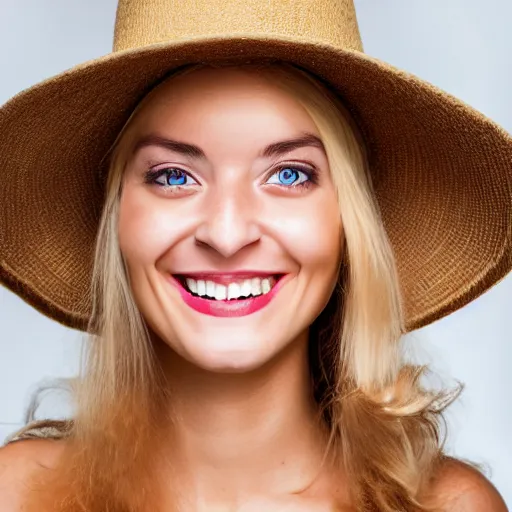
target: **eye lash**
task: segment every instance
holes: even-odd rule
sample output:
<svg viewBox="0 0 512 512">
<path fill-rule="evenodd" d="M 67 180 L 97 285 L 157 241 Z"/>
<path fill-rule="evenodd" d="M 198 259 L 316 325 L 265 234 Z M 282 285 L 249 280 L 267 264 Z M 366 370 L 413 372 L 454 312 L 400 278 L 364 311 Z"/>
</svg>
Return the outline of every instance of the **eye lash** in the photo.
<svg viewBox="0 0 512 512">
<path fill-rule="evenodd" d="M 267 180 L 272 176 L 281 170 L 288 168 L 298 170 L 304 173 L 308 176 L 309 180 L 296 185 L 292 185 L 285 188 L 307 187 L 318 184 L 319 180 L 319 171 L 314 167 L 308 166 L 301 164 L 290 163 L 286 164 L 281 164 L 271 170 L 265 178 Z"/>
<path fill-rule="evenodd" d="M 301 164 L 282 164 L 273 168 L 267 175 L 265 179 L 267 180 L 276 173 L 284 169 L 289 168 L 301 171 L 308 176 L 308 181 L 300 183 L 296 185 L 292 185 L 286 188 L 303 187 L 307 187 L 318 184 L 319 180 L 319 171 L 314 167 L 308 166 Z M 177 167 L 166 167 L 158 169 L 149 169 L 144 174 L 144 184 L 155 184 L 157 179 L 172 170 L 177 170 L 190 177 L 193 178 L 187 171 Z"/>
<path fill-rule="evenodd" d="M 188 176 L 193 177 L 189 173 L 182 169 L 177 167 L 164 167 L 166 168 L 155 169 L 151 169 L 147 170 L 144 174 L 144 184 L 154 184 L 159 177 L 166 174 L 171 170 L 177 170 Z"/>
</svg>

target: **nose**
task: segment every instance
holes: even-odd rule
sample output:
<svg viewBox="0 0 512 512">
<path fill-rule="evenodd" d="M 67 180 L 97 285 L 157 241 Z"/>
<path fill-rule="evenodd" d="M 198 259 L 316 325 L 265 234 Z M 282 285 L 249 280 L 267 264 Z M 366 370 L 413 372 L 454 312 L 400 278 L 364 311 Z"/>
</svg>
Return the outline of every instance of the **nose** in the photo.
<svg viewBox="0 0 512 512">
<path fill-rule="evenodd" d="M 225 258 L 229 258 L 245 247 L 255 243 L 261 238 L 261 232 L 257 218 L 257 212 L 254 202 L 239 190 L 238 193 L 222 194 L 210 200 L 205 210 L 204 221 L 196 228 L 195 237 L 197 244 L 209 246 Z"/>
</svg>

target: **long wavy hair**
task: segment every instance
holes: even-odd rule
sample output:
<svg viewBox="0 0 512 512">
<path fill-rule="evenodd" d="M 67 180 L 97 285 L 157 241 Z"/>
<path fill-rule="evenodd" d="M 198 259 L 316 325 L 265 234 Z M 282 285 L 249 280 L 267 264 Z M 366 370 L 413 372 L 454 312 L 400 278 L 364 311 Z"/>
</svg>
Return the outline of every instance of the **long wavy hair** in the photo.
<svg viewBox="0 0 512 512">
<path fill-rule="evenodd" d="M 329 456 L 348 476 L 353 505 L 357 510 L 390 512 L 430 510 L 423 497 L 443 457 L 443 411 L 462 388 L 436 392 L 424 388 L 420 381 L 426 368 L 407 362 L 400 342 L 405 331 L 401 292 L 392 247 L 386 233 L 375 196 L 365 148 L 357 128 L 340 98 L 322 81 L 294 65 L 277 62 L 228 64 L 256 70 L 298 101 L 311 116 L 324 142 L 344 228 L 343 259 L 338 281 L 330 301 L 310 328 L 309 351 L 312 384 L 321 415 L 330 431 Z M 150 332 L 132 296 L 129 280 L 118 242 L 117 224 L 124 170 L 131 148 L 133 119 L 152 95 L 150 91 L 134 110 L 108 154 L 109 163 L 104 206 L 99 225 L 91 287 L 93 307 L 88 337 L 74 398 L 76 409 L 70 434 L 58 466 L 52 471 L 40 471 L 27 501 L 29 512 L 153 512 L 159 510 L 160 496 L 164 483 L 158 480 L 158 468 L 170 421 L 177 421 L 163 414 L 169 393 L 165 375 L 159 363 L 163 342 Z M 210 63 L 186 66 L 165 79 L 188 73 L 205 66 L 221 67 Z"/>
</svg>

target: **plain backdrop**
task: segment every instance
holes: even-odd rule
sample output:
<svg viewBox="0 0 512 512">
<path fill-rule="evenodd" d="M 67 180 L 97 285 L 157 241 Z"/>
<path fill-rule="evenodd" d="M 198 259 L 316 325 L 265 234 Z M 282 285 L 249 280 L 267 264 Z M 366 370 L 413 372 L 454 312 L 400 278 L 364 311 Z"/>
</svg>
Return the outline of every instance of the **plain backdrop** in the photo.
<svg viewBox="0 0 512 512">
<path fill-rule="evenodd" d="M 433 83 L 473 106 L 512 132 L 512 29 L 512 1 L 506 0 L 355 0 L 356 7 L 365 51 Z M 509 368 L 512 357 L 512 275 L 501 282 L 469 305 L 430 326 L 407 335 L 406 342 L 417 358 L 432 365 L 448 386 L 456 379 L 466 384 L 465 392 L 448 414 L 450 432 L 447 445 L 450 453 L 487 465 L 490 479 L 501 492 L 508 504 L 512 506 L 512 414 L 510 397 L 512 378 Z M 0 103 L 4 102 L 19 91 L 82 62 L 110 52 L 116 5 L 116 0 L 0 0 Z M 67 329 L 39 314 L 7 289 L 0 287 L 0 439 L 21 425 L 31 392 L 40 384 L 51 378 L 73 376 L 77 371 L 81 333 Z M 38 417 L 60 417 L 71 413 L 65 396 L 53 393 L 43 401 Z"/>
</svg>

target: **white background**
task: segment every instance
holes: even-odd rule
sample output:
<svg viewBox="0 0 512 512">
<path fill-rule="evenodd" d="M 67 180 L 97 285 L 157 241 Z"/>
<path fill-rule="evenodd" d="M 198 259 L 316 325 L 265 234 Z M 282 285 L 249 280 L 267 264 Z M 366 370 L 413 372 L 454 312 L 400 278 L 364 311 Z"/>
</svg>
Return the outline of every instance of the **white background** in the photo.
<svg viewBox="0 0 512 512">
<path fill-rule="evenodd" d="M 512 9 L 511 0 L 355 0 L 365 52 L 432 82 L 477 108 L 512 132 L 512 32 L 510 28 Z M 455 378 L 467 384 L 461 400 L 452 407 L 449 417 L 450 432 L 448 448 L 452 454 L 486 464 L 490 469 L 490 478 L 511 506 L 512 502 L 512 415 L 510 395 L 512 378 L 509 368 L 512 357 L 512 321 L 511 317 L 512 275 L 469 305 L 430 326 L 407 335 L 407 342 L 421 360 L 430 362 L 449 385 Z M 116 0 L 0 0 L 0 103 L 4 102 L 20 90 L 86 60 L 98 57 L 110 51 L 116 4 Z M 5 288 L 0 289 L 0 440 L 22 424 L 24 411 L 31 393 L 39 383 L 54 377 L 72 376 L 76 372 L 81 334 L 63 327 L 36 312 Z M 42 406 L 40 416 L 60 416 L 69 412 L 64 397 L 50 395 Z"/>
</svg>

